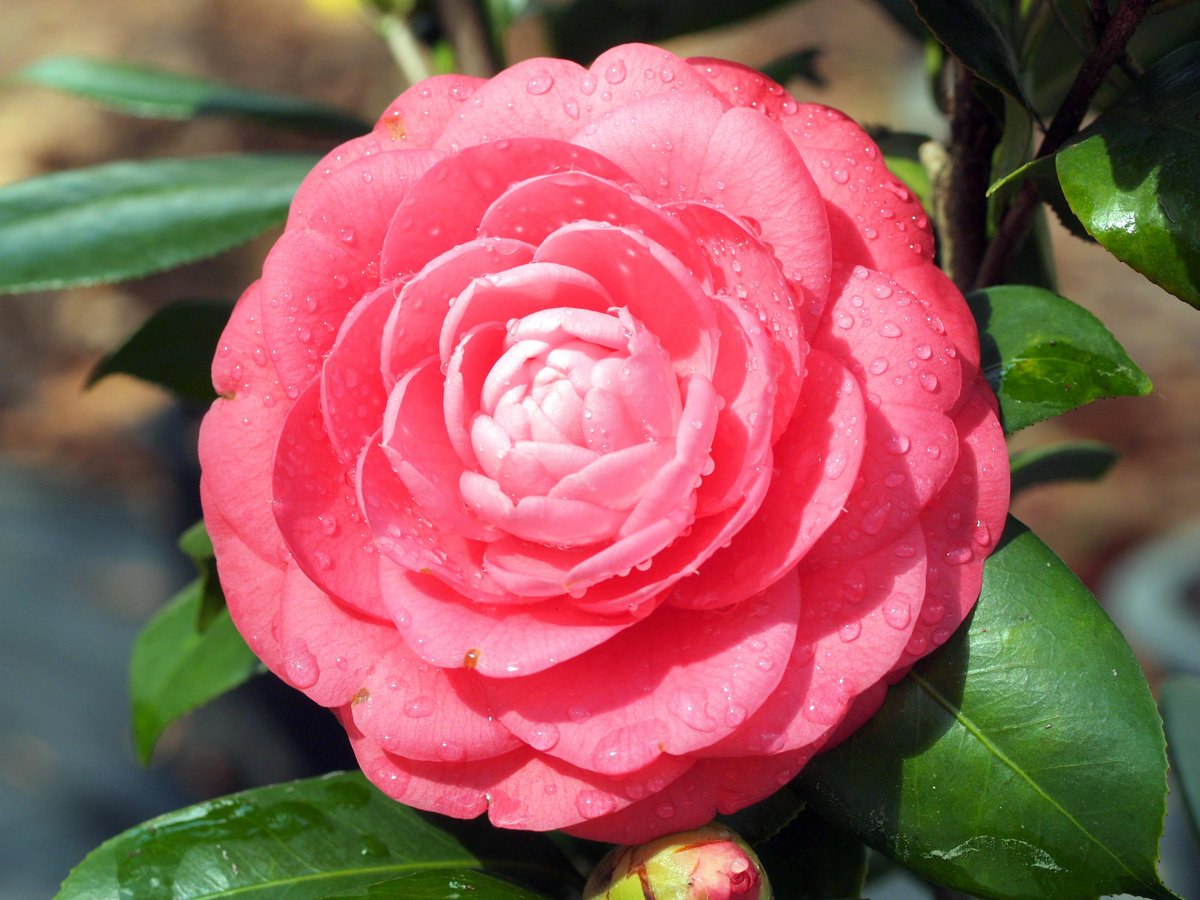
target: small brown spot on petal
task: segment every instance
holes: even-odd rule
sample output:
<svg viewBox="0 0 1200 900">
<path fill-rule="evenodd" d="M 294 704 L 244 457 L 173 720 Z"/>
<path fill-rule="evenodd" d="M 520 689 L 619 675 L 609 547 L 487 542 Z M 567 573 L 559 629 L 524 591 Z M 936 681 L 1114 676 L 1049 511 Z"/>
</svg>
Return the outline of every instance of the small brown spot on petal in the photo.
<svg viewBox="0 0 1200 900">
<path fill-rule="evenodd" d="M 367 688 L 363 687 L 358 690 L 353 696 L 351 700 L 351 705 L 356 705 L 368 699 L 370 695 Z"/>
<path fill-rule="evenodd" d="M 469 669 L 474 669 L 478 662 L 481 651 L 477 648 L 471 648 L 464 654 L 463 666 Z"/>
<path fill-rule="evenodd" d="M 393 141 L 398 141 L 403 140 L 406 136 L 406 131 L 403 120 L 398 114 L 394 116 L 387 118 L 384 122 L 385 127 Z"/>
</svg>

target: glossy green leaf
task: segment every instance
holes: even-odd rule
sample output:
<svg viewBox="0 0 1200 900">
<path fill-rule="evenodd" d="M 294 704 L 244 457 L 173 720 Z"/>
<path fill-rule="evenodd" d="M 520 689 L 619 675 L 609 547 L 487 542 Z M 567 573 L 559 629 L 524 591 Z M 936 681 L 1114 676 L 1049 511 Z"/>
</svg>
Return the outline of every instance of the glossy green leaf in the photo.
<svg viewBox="0 0 1200 900">
<path fill-rule="evenodd" d="M 1005 285 L 974 292 L 967 297 L 980 330 L 983 371 L 999 400 L 1004 431 L 1011 433 L 1032 424 L 1103 397 L 1145 395 L 1153 388 L 1150 380 L 1133 362 L 1100 321 L 1087 310 L 1050 291 L 1027 285 Z"/>
<path fill-rule="evenodd" d="M 1200 306 L 1200 196 L 1196 176 L 1200 169 L 1200 42 L 1181 47 L 1145 72 L 1124 95 L 1056 155 L 1056 169 L 1066 199 L 1089 233 L 1116 257 L 1191 305 Z"/>
<path fill-rule="evenodd" d="M 189 300 L 176 302 L 155 312 L 125 343 L 102 359 L 93 370 L 88 381 L 89 385 L 108 375 L 121 373 L 145 380 L 168 389 L 184 400 L 199 403 L 210 403 L 216 396 L 211 380 L 211 364 L 222 332 L 232 310 L 232 304 L 220 301 Z"/>
<path fill-rule="evenodd" d="M 497 877 L 539 880 L 557 886 L 561 896 L 581 887 L 580 878 L 545 836 L 513 832 L 513 843 L 502 845 L 501 855 L 477 852 L 471 841 L 460 839 L 442 826 L 440 818 L 424 815 L 388 799 L 356 771 L 266 787 L 202 803 L 150 820 L 104 843 L 69 874 L 58 900 L 129 897 L 141 900 L 192 900 L 196 898 L 282 898 L 305 900 L 335 896 L 388 896 L 380 886 L 396 879 L 414 877 L 413 886 L 448 886 L 451 879 L 477 878 L 469 870 L 481 869 Z M 480 893 L 478 897 L 533 896 L 514 891 L 508 895 Z M 495 885 L 496 877 L 478 881 L 490 888 Z M 390 896 L 421 897 L 422 893 L 394 893 Z M 477 897 L 464 887 L 461 897 Z M 432 896 L 453 897 L 453 890 Z"/>
<path fill-rule="evenodd" d="M 859 839 L 809 809 L 805 809 L 771 838 L 754 844 L 754 849 L 768 874 L 775 897 L 793 900 L 827 900 L 831 898 L 853 898 L 861 896 L 867 873 L 867 848 Z"/>
<path fill-rule="evenodd" d="M 322 900 L 423 900 L 539 900 L 547 895 L 534 893 L 512 883 L 481 872 L 464 869 L 448 869 L 436 872 L 418 872 L 393 878 L 350 891 L 330 896 Z"/>
<path fill-rule="evenodd" d="M 1190 674 L 1173 676 L 1162 685 L 1160 701 L 1174 774 L 1179 784 L 1194 835 L 1200 840 L 1200 677 Z"/>
<path fill-rule="evenodd" d="M 1011 519 L 995 554 L 987 561 L 981 598 L 967 624 L 891 689 L 880 712 L 843 744 L 809 764 L 799 782 L 820 813 L 925 878 L 983 898 L 1083 898 L 1123 892 L 1154 898 L 1174 897 L 1155 872 L 1166 794 L 1166 761 L 1162 727 L 1148 685 L 1130 648 L 1089 592 L 1052 552 L 1021 524 Z"/>
<path fill-rule="evenodd" d="M 241 684 L 262 670 L 261 665 L 235 628 L 226 608 L 204 611 L 205 596 L 212 579 L 201 575 L 178 593 L 142 630 L 135 641 L 130 660 L 130 689 L 133 731 L 138 755 L 143 764 L 149 763 L 156 742 L 168 724 L 188 712 Z"/>
<path fill-rule="evenodd" d="M 1097 480 L 1106 474 L 1119 457 L 1110 445 L 1092 441 L 1075 441 L 1014 453 L 1010 456 L 1011 484 L 1013 494 L 1035 486 L 1066 481 Z"/>
<path fill-rule="evenodd" d="M 63 56 L 41 59 L 14 76 L 19 80 L 73 94 L 136 116 L 182 120 L 204 115 L 234 115 L 283 124 L 321 133 L 343 140 L 366 133 L 371 126 L 340 110 L 297 97 L 251 90 L 165 71 L 110 62 Z"/>
<path fill-rule="evenodd" d="M 133 278 L 180 265 L 225 251 L 284 221 L 290 201 L 301 180 L 317 162 L 316 156 L 295 154 L 251 154 L 197 158 L 120 162 L 29 179 L 0 189 L 0 294 Z"/>
<path fill-rule="evenodd" d="M 912 0 L 917 13 L 941 44 L 981 78 L 1022 104 L 1028 109 L 1032 109 L 1021 80 L 1017 51 L 1013 37 L 1009 4 L 994 0 Z"/>
</svg>

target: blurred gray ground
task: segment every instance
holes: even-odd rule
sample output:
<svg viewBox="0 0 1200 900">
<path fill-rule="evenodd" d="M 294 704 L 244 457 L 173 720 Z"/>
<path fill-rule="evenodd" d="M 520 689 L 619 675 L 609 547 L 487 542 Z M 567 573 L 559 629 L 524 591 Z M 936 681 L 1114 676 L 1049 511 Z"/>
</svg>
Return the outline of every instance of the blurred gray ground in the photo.
<svg viewBox="0 0 1200 900">
<path fill-rule="evenodd" d="M 87 371 L 150 312 L 171 300 L 191 296 L 235 297 L 257 273 L 270 236 L 243 251 L 126 285 L 0 299 L 0 806 L 0 900 L 33 900 L 51 895 L 67 871 L 100 841 L 149 816 L 241 785 L 281 780 L 324 765 L 337 751 L 313 759 L 287 721 L 301 714 L 292 695 L 259 685 L 189 719 L 165 735 L 155 768 L 139 769 L 130 748 L 125 684 L 127 654 L 139 627 L 192 573 L 174 547 L 174 535 L 194 518 L 194 420 L 180 416 L 160 392 L 118 377 L 83 392 Z M 1097 249 L 1057 233 L 1062 293 L 1096 312 L 1158 385 L 1152 398 L 1102 402 L 1018 435 L 1020 447 L 1082 437 L 1110 441 L 1124 458 L 1105 483 L 1044 488 L 1018 503 L 1016 512 L 1095 587 L 1116 561 L 1200 517 L 1200 316 Z M 359 19 L 330 17 L 305 0 L 89 0 L 7 0 L 0 32 L 0 77 L 44 55 L 69 53 L 139 62 L 266 89 L 295 92 L 372 116 L 402 87 L 382 46 Z M 839 106 L 863 122 L 910 129 L 939 127 L 927 101 L 918 53 L 867 0 L 796 2 L 746 25 L 671 42 L 681 54 L 725 56 L 758 66 L 799 47 L 819 45 L 827 88 L 794 85 L 798 96 Z M 132 120 L 42 90 L 5 84 L 0 89 L 0 184 L 51 171 L 129 157 L 195 154 L 280 146 L 276 136 L 257 126 L 215 120 L 186 124 Z M 519 27 L 512 58 L 540 51 L 537 24 Z M 1163 669 L 1148 638 L 1134 640 L 1153 681 Z M 1167 879 L 1188 894 L 1184 878 L 1197 867 L 1177 855 Z M 914 897 L 910 888 L 893 884 L 873 897 Z M 1189 846 L 1176 816 L 1175 847 Z"/>
</svg>

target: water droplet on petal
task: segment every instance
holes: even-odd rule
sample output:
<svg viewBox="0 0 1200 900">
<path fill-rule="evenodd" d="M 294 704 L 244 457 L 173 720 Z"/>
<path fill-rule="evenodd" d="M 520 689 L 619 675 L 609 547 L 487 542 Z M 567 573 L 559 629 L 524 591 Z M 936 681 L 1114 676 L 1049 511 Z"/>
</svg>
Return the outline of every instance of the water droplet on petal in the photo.
<svg viewBox="0 0 1200 900">
<path fill-rule="evenodd" d="M 881 336 L 889 338 L 897 338 L 901 336 L 903 332 L 899 326 L 892 322 L 885 322 L 878 327 L 878 332 Z"/>
<path fill-rule="evenodd" d="M 287 658 L 285 671 L 287 679 L 294 687 L 304 690 L 313 686 L 318 681 L 319 673 L 317 662 L 315 657 L 303 642 L 296 642 Z"/>
<path fill-rule="evenodd" d="M 707 712 L 705 708 L 706 697 L 703 692 L 692 690 L 679 691 L 671 700 L 669 710 L 687 725 L 697 731 L 706 732 L 713 731 L 717 726 L 717 722 Z"/>
<path fill-rule="evenodd" d="M 586 819 L 592 819 L 611 813 L 616 805 L 616 799 L 611 795 L 597 790 L 585 790 L 578 794 L 576 800 L 576 807 L 580 815 Z"/>
<path fill-rule="evenodd" d="M 898 630 L 902 630 L 907 627 L 911 619 L 911 607 L 907 598 L 893 597 L 886 605 L 883 613 L 885 621 L 888 625 Z"/>
<path fill-rule="evenodd" d="M 624 61 L 618 59 L 607 67 L 604 76 L 606 81 L 610 84 L 614 85 L 619 84 L 625 80 L 627 73 L 626 65 Z"/>
<path fill-rule="evenodd" d="M 974 557 L 974 552 L 970 546 L 964 543 L 957 543 L 950 546 L 945 552 L 943 556 L 946 563 L 950 565 L 962 565 L 971 561 Z"/>
<path fill-rule="evenodd" d="M 856 620 L 843 624 L 839 630 L 839 636 L 842 641 L 848 643 L 853 641 L 858 638 L 861 632 L 861 623 Z"/>
<path fill-rule="evenodd" d="M 527 742 L 533 749 L 541 751 L 548 751 L 558 743 L 560 735 L 556 726 L 551 723 L 544 723 L 535 726 L 528 737 Z"/>
<path fill-rule="evenodd" d="M 411 718 L 422 718 L 427 717 L 433 713 L 434 709 L 434 704 L 431 698 L 423 695 L 411 699 L 407 701 L 404 707 L 404 711 L 405 715 Z"/>
<path fill-rule="evenodd" d="M 902 455 L 908 452 L 910 448 L 910 442 L 908 437 L 899 433 L 893 433 L 889 439 L 886 447 L 889 453 L 896 455 Z"/>
<path fill-rule="evenodd" d="M 527 92 L 532 95 L 542 95 L 548 92 L 553 86 L 554 80 L 552 75 L 545 71 L 540 71 L 527 81 L 526 88 Z"/>
</svg>

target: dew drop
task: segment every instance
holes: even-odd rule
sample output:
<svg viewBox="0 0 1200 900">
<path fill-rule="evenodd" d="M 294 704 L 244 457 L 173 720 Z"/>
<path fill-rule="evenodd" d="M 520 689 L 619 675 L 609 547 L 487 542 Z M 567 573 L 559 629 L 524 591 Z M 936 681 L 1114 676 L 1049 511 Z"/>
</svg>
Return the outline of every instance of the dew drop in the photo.
<svg viewBox="0 0 1200 900">
<path fill-rule="evenodd" d="M 986 523 L 981 520 L 977 520 L 974 528 L 973 536 L 975 543 L 982 547 L 986 547 L 990 545 L 992 541 L 992 536 L 989 528 Z"/>
<path fill-rule="evenodd" d="M 919 379 L 920 384 L 923 389 L 930 393 L 938 391 L 939 383 L 937 376 L 930 372 L 926 371 L 920 374 Z"/>
<path fill-rule="evenodd" d="M 718 723 L 707 712 L 705 708 L 705 696 L 702 692 L 693 690 L 682 690 L 675 694 L 670 703 L 669 708 L 672 713 L 688 726 L 697 731 L 704 732 L 711 732 L 716 728 Z"/>
<path fill-rule="evenodd" d="M 627 69 L 624 61 L 619 59 L 609 65 L 604 74 L 605 80 L 610 84 L 616 85 L 624 81 L 627 75 Z"/>
<path fill-rule="evenodd" d="M 338 527 L 338 523 L 336 517 L 331 514 L 320 514 L 317 518 L 323 533 L 327 536 L 333 536 L 337 533 Z"/>
<path fill-rule="evenodd" d="M 861 632 L 861 623 L 856 620 L 843 624 L 839 630 L 839 638 L 844 642 L 848 643 L 857 639 Z"/>
<path fill-rule="evenodd" d="M 831 173 L 831 177 L 837 184 L 846 184 L 849 180 L 849 174 L 845 169 L 839 168 L 834 168 Z"/>
<path fill-rule="evenodd" d="M 578 794 L 576 800 L 576 807 L 580 815 L 586 819 L 593 819 L 612 812 L 616 804 L 615 798 L 604 792 L 592 790 L 585 790 Z"/>
<path fill-rule="evenodd" d="M 319 671 L 316 659 L 309 649 L 301 642 L 297 642 L 287 658 L 286 665 L 286 672 L 287 680 L 295 687 L 302 690 L 312 687 L 317 681 L 319 677 Z"/>
<path fill-rule="evenodd" d="M 587 707 L 580 705 L 572 705 L 568 711 L 569 716 L 573 722 L 580 723 L 587 721 L 591 716 L 591 712 Z"/>
<path fill-rule="evenodd" d="M 460 762 L 464 760 L 468 754 L 465 746 L 459 743 L 451 741 L 441 741 L 435 749 L 435 753 L 438 758 L 445 762 Z"/>
<path fill-rule="evenodd" d="M 887 284 L 880 283 L 872 286 L 872 292 L 877 298 L 884 299 L 891 297 L 893 293 L 893 289 Z"/>
<path fill-rule="evenodd" d="M 578 102 L 573 99 L 568 99 L 563 103 L 563 108 L 566 115 L 573 120 L 579 119 L 580 113 Z"/>
<path fill-rule="evenodd" d="M 929 360 L 932 355 L 932 350 L 930 346 L 926 344 L 920 344 L 915 347 L 913 352 L 916 357 L 921 360 Z"/>
<path fill-rule="evenodd" d="M 974 552 L 970 546 L 964 543 L 957 543 L 950 546 L 943 555 L 945 562 L 950 565 L 962 565 L 971 561 L 974 557 Z"/>
<path fill-rule="evenodd" d="M 558 743 L 560 735 L 556 726 L 551 723 L 544 723 L 534 727 L 527 740 L 528 744 L 535 750 L 548 751 Z"/>
<path fill-rule="evenodd" d="M 657 817 L 665 820 L 673 817 L 676 811 L 674 805 L 670 802 L 665 800 L 658 803 L 654 806 L 654 812 Z"/>
<path fill-rule="evenodd" d="M 870 373 L 874 375 L 881 375 L 887 371 L 889 365 L 888 360 L 882 357 L 879 357 L 872 361 L 869 368 Z"/>
<path fill-rule="evenodd" d="M 897 630 L 902 630 L 906 628 L 911 620 L 911 607 L 906 598 L 894 597 L 885 606 L 883 615 L 886 623 Z"/>
<path fill-rule="evenodd" d="M 405 715 L 411 718 L 424 718 L 430 716 L 434 710 L 434 704 L 431 698 L 424 695 L 407 700 L 403 710 Z"/>
<path fill-rule="evenodd" d="M 910 442 L 908 437 L 899 433 L 893 433 L 889 439 L 886 447 L 889 453 L 896 455 L 902 455 L 908 452 L 910 448 Z"/>
<path fill-rule="evenodd" d="M 527 81 L 526 88 L 527 92 L 532 95 L 542 95 L 546 93 L 553 87 L 554 81 L 553 76 L 545 71 L 540 71 Z"/>
<path fill-rule="evenodd" d="M 580 84 L 580 92 L 586 96 L 591 96 L 595 92 L 597 84 L 597 80 L 594 74 L 588 72 L 582 80 Z"/>
<path fill-rule="evenodd" d="M 885 322 L 878 327 L 878 332 L 881 336 L 889 338 L 898 338 L 903 334 L 902 330 L 899 326 L 892 322 Z"/>
</svg>

